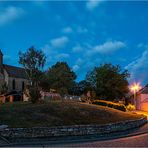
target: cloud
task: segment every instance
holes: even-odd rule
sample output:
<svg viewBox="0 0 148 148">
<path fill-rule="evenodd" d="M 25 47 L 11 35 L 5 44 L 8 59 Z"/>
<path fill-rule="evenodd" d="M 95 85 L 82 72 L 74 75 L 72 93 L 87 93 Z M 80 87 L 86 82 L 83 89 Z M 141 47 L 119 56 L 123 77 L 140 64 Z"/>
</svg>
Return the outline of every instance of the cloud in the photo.
<svg viewBox="0 0 148 148">
<path fill-rule="evenodd" d="M 78 71 L 80 67 L 77 65 L 75 65 L 72 67 L 73 71 L 77 72 Z"/>
<path fill-rule="evenodd" d="M 65 59 L 69 58 L 69 54 L 65 53 L 61 53 L 61 54 L 56 55 L 56 59 Z"/>
<path fill-rule="evenodd" d="M 79 26 L 77 29 L 77 32 L 80 33 L 87 33 L 88 31 L 88 29 L 84 28 L 83 28 Z"/>
<path fill-rule="evenodd" d="M 65 27 L 67 28 L 63 28 L 62 31 L 63 33 L 67 33 L 68 34 L 73 32 L 72 28 L 70 27 Z"/>
<path fill-rule="evenodd" d="M 147 80 L 148 82 L 148 74 L 147 76 L 148 70 L 148 65 L 147 67 L 148 63 L 148 59 L 147 61 L 148 57 L 148 49 L 146 49 L 142 54 L 140 57 L 128 64 L 125 68 L 125 69 L 129 70 L 129 71 L 131 75 L 130 81 L 137 81 L 135 80 L 140 81 L 138 80 L 143 81 Z"/>
<path fill-rule="evenodd" d="M 4 9 L 4 10 L 0 12 L 0 26 L 2 26 L 15 20 L 20 18 L 24 13 L 24 10 L 21 8 L 10 6 L 12 7 L 8 7 Z"/>
<path fill-rule="evenodd" d="M 120 41 L 108 41 L 104 43 L 103 44 L 92 47 L 92 49 L 87 52 L 87 55 L 90 55 L 98 53 L 101 54 L 109 54 L 114 52 L 122 48 L 126 47 L 125 43 Z"/>
<path fill-rule="evenodd" d="M 98 6 L 99 6 L 102 1 L 100 0 L 88 0 L 86 4 L 86 8 L 91 11 L 97 7 Z"/>
<path fill-rule="evenodd" d="M 68 37 L 64 36 L 57 38 L 51 40 L 50 42 L 52 47 L 63 47 L 67 44 L 69 40 Z"/>
<path fill-rule="evenodd" d="M 76 45 L 78 46 L 73 47 L 72 51 L 75 52 L 79 52 L 83 51 L 83 49 L 80 45 Z"/>
</svg>

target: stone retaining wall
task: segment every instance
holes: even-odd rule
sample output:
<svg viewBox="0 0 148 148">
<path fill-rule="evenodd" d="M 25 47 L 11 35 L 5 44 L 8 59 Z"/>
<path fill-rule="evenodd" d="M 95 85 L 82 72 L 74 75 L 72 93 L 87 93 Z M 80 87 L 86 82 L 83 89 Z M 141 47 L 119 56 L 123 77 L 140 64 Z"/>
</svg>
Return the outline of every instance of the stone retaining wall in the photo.
<svg viewBox="0 0 148 148">
<path fill-rule="evenodd" d="M 146 123 L 147 121 L 146 117 L 143 117 L 143 118 L 136 120 L 125 121 L 116 123 L 101 125 L 81 125 L 67 126 L 49 127 L 31 128 L 7 128 L 2 131 L 0 131 L 0 135 L 4 137 L 12 139 L 15 138 L 36 138 L 47 137 L 66 136 L 91 135 L 96 134 L 100 134 L 116 132 L 125 131 L 127 130 L 136 128 Z"/>
</svg>

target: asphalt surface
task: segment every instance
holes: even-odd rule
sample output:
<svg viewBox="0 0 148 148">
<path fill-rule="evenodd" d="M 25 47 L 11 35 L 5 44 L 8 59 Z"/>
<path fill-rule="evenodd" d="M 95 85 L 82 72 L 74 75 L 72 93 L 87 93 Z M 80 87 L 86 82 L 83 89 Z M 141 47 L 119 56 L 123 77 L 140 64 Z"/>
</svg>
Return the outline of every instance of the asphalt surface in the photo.
<svg viewBox="0 0 148 148">
<path fill-rule="evenodd" d="M 122 138 L 111 140 L 99 141 L 84 143 L 70 144 L 60 145 L 56 145 L 56 147 L 148 147 L 148 133 L 146 134 L 144 134 L 130 137 Z M 48 143 L 47 145 L 44 145 L 44 147 L 49 147 Z"/>
</svg>

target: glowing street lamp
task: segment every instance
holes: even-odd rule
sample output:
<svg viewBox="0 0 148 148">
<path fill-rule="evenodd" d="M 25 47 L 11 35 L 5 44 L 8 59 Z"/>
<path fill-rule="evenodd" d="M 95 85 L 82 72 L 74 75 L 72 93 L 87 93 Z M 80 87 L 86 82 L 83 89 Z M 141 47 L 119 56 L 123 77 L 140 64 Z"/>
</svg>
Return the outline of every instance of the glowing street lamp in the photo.
<svg viewBox="0 0 148 148">
<path fill-rule="evenodd" d="M 136 92 L 138 92 L 141 88 L 140 83 L 134 83 L 134 84 L 130 86 L 130 90 L 134 93 L 134 97 L 135 105 L 136 107 Z"/>
</svg>

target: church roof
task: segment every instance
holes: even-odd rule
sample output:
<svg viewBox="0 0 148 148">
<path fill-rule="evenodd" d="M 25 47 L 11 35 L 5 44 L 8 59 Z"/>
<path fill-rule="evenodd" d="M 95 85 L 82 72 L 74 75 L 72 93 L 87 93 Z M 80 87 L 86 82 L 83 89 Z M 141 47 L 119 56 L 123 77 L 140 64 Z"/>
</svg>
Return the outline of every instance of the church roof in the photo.
<svg viewBox="0 0 148 148">
<path fill-rule="evenodd" d="M 27 79 L 27 76 L 24 68 L 17 67 L 4 64 L 3 63 L 4 68 L 7 72 L 10 77 L 18 78 L 22 78 Z"/>
</svg>

